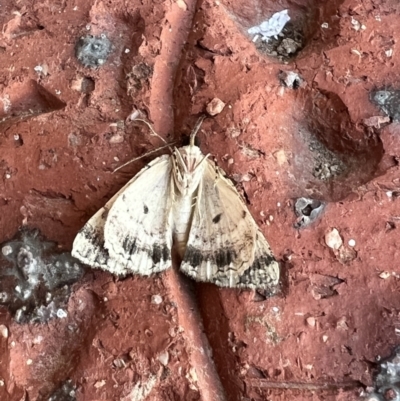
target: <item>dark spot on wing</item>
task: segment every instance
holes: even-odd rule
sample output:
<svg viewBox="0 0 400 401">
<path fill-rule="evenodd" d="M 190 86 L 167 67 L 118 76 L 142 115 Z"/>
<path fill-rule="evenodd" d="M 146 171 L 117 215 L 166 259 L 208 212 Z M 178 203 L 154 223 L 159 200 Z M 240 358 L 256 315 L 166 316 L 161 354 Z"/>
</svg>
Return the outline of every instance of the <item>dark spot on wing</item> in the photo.
<svg viewBox="0 0 400 401">
<path fill-rule="evenodd" d="M 206 255 L 205 255 L 200 251 L 192 246 L 188 246 L 186 250 L 184 260 L 188 262 L 192 267 L 197 267 L 200 265 L 202 261 L 206 259 Z"/>
<path fill-rule="evenodd" d="M 130 255 L 134 254 L 137 250 L 136 241 L 136 237 L 132 242 L 131 238 L 127 237 L 125 237 L 123 241 L 122 246 L 125 252 Z"/>
<path fill-rule="evenodd" d="M 153 248 L 153 252 L 151 256 L 154 263 L 154 264 L 158 264 L 161 260 L 161 248 L 157 245 L 156 244 Z"/>
<path fill-rule="evenodd" d="M 145 205 L 144 206 L 144 212 L 146 215 L 149 211 L 148 207 Z"/>
<path fill-rule="evenodd" d="M 211 260 L 209 261 L 214 261 L 218 268 L 225 270 L 230 264 L 234 262 L 237 257 L 237 255 L 234 249 L 222 249 L 215 252 L 203 252 L 191 246 L 188 246 L 185 255 L 184 260 L 189 263 L 192 267 L 196 267 L 200 265 L 204 261 Z M 234 270 L 237 266 L 233 266 Z"/>
<path fill-rule="evenodd" d="M 237 256 L 235 251 L 232 249 L 221 249 L 216 253 L 215 258 L 216 263 L 219 269 L 220 268 L 221 268 L 229 266 Z"/>
<path fill-rule="evenodd" d="M 242 213 L 242 218 L 245 218 L 247 214 L 247 213 L 244 209 Z"/>
<path fill-rule="evenodd" d="M 162 246 L 155 244 L 152 251 L 152 255 L 151 256 L 154 263 L 154 264 L 158 264 L 162 259 L 164 261 L 169 260 L 170 253 L 168 248 L 165 244 Z"/>
<path fill-rule="evenodd" d="M 212 220 L 214 224 L 220 223 L 219 222 L 221 218 L 222 214 L 222 213 L 218 214 L 212 219 Z"/>
<path fill-rule="evenodd" d="M 87 224 L 80 230 L 79 234 L 83 236 L 92 246 L 86 248 L 79 251 L 79 254 L 83 257 L 94 261 L 92 262 L 102 265 L 106 265 L 109 258 L 108 250 L 105 248 L 104 243 L 103 232 L 92 227 L 91 225 Z"/>
<path fill-rule="evenodd" d="M 254 260 L 253 264 L 250 268 L 250 270 L 257 270 L 261 271 L 265 270 L 265 268 L 272 264 L 272 263 L 276 261 L 275 258 L 270 255 L 264 255 Z"/>
<path fill-rule="evenodd" d="M 164 261 L 170 260 L 171 258 L 171 252 L 167 245 L 165 243 L 163 246 L 162 253 L 162 257 Z"/>
</svg>

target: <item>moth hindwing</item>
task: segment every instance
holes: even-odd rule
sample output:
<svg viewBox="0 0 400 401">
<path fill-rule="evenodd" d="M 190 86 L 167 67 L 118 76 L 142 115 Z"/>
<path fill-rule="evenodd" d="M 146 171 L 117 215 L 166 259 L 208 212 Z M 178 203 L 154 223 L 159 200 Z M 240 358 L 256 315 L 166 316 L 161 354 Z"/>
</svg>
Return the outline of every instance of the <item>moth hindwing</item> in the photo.
<svg viewBox="0 0 400 401">
<path fill-rule="evenodd" d="M 269 245 L 231 181 L 226 178 L 224 173 L 193 143 L 198 127 L 192 133 L 189 145 L 174 149 L 171 155 L 164 155 L 154 160 L 146 166 L 101 209 L 84 226 L 74 240 L 72 254 L 86 264 L 120 275 L 132 273 L 147 275 L 165 270 L 171 266 L 171 250 L 174 243 L 182 259 L 180 270 L 197 281 L 211 282 L 224 287 L 256 288 L 269 290 L 273 294 L 279 282 L 280 271 Z"/>
</svg>

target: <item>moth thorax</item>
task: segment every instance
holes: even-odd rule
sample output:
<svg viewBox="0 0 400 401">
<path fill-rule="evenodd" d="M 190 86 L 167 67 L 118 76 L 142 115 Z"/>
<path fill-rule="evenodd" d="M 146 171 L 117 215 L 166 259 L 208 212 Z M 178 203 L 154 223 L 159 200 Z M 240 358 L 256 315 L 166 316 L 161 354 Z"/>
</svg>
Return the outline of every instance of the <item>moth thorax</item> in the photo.
<svg viewBox="0 0 400 401">
<path fill-rule="evenodd" d="M 197 146 L 185 146 L 174 151 L 173 160 L 174 167 L 173 171 L 175 184 L 180 193 L 184 196 L 192 195 L 197 189 L 199 185 L 201 177 L 203 176 L 205 165 L 204 161 L 205 157 Z"/>
</svg>

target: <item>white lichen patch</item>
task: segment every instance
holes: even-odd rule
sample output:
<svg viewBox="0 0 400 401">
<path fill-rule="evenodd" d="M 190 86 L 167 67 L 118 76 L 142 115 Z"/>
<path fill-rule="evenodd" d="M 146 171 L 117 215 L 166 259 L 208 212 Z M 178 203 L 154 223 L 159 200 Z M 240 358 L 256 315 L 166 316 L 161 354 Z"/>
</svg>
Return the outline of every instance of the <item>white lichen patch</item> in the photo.
<svg viewBox="0 0 400 401">
<path fill-rule="evenodd" d="M 277 39 L 278 36 L 282 31 L 287 22 L 290 20 L 290 16 L 288 14 L 288 10 L 286 9 L 279 12 L 273 14 L 269 19 L 264 21 L 260 24 L 252 27 L 248 29 L 248 33 L 252 35 L 261 35 L 263 41 L 268 41 L 271 37 L 275 37 Z"/>
<path fill-rule="evenodd" d="M 6 306 L 14 316 L 15 320 L 20 323 L 29 322 L 45 322 L 52 318 L 67 318 L 66 303 L 69 297 L 71 284 L 81 277 L 84 271 L 82 267 L 76 263 L 69 253 L 59 253 L 56 249 L 55 244 L 41 240 L 37 231 L 24 231 L 15 239 L 1 245 L 2 252 L 0 256 L 0 286 L 0 304 Z"/>
</svg>

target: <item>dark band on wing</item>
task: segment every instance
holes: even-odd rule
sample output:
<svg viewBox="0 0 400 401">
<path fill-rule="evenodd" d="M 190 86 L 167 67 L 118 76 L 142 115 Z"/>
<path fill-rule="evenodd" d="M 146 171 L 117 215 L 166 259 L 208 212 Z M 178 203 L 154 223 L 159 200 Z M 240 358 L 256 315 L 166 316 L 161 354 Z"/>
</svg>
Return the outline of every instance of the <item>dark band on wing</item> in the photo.
<svg viewBox="0 0 400 401">
<path fill-rule="evenodd" d="M 92 260 L 96 265 L 106 266 L 110 258 L 109 250 L 105 247 L 105 243 L 103 235 L 103 230 L 98 230 L 87 224 L 82 229 L 79 234 L 85 238 L 86 242 L 91 244 L 93 246 L 89 246 L 84 249 L 80 249 L 78 253 L 84 258 L 88 260 Z M 124 250 L 129 255 L 136 253 L 143 252 L 147 253 L 151 258 L 154 264 L 155 265 L 159 264 L 161 260 L 166 261 L 171 260 L 171 254 L 167 244 L 159 245 L 157 244 L 151 249 L 137 247 L 136 239 L 133 241 L 129 241 L 129 238 L 124 238 L 123 245 Z M 127 255 L 120 255 L 125 257 Z"/>
<path fill-rule="evenodd" d="M 191 268 L 184 272 L 196 280 L 204 281 L 197 273 L 197 269 L 203 262 L 208 261 L 213 265 L 217 265 L 218 269 L 214 276 L 205 281 L 210 281 L 220 286 L 232 286 L 231 281 L 231 275 L 240 270 L 241 266 L 236 266 L 230 265 L 236 258 L 237 254 L 233 249 L 221 250 L 214 252 L 203 252 L 191 246 L 188 246 L 185 255 L 184 260 Z M 278 288 L 279 274 L 279 270 L 276 259 L 271 254 L 265 254 L 256 258 L 251 266 L 241 274 L 236 273 L 235 287 L 244 288 L 253 288 L 268 289 L 271 295 L 277 292 Z"/>
<path fill-rule="evenodd" d="M 165 262 L 171 259 L 171 255 L 170 250 L 166 244 L 161 245 L 155 244 L 153 247 L 152 254 L 151 256 L 154 263 L 157 264 L 162 260 Z"/>
<path fill-rule="evenodd" d="M 267 254 L 255 259 L 255 260 L 251 267 L 246 270 L 243 274 L 238 277 L 237 287 L 256 288 L 271 288 L 277 287 L 278 282 L 277 281 L 278 277 L 277 276 L 276 268 L 277 260 L 272 256 Z"/>
<path fill-rule="evenodd" d="M 135 237 L 132 241 L 130 237 L 125 237 L 122 243 L 122 246 L 125 252 L 130 255 L 135 254 L 138 249 L 136 243 L 136 239 Z"/>
<path fill-rule="evenodd" d="M 221 249 L 214 252 L 205 252 L 198 249 L 192 246 L 188 246 L 185 253 L 184 261 L 188 263 L 195 268 L 198 266 L 200 266 L 203 261 L 210 261 L 214 263 L 219 269 L 223 270 L 228 268 L 234 261 L 237 257 L 237 254 L 235 250 L 231 248 L 229 249 Z M 237 266 L 232 266 L 233 269 Z"/>
<path fill-rule="evenodd" d="M 106 265 L 110 257 L 108 251 L 105 247 L 103 234 L 103 230 L 98 230 L 94 228 L 89 224 L 86 224 L 80 231 L 78 234 L 84 237 L 86 241 L 92 245 L 78 251 L 79 254 L 85 259 L 89 260 L 93 260 L 95 264 L 102 265 Z"/>
<path fill-rule="evenodd" d="M 156 244 L 151 248 L 153 249 L 141 247 L 136 238 L 125 237 L 122 243 L 122 246 L 126 254 L 127 255 L 119 255 L 125 258 L 136 253 L 143 252 L 147 253 L 152 260 L 154 264 L 158 264 L 162 259 L 164 262 L 171 259 L 171 254 L 170 250 L 166 244 Z"/>
</svg>

